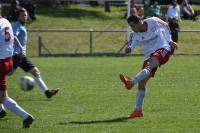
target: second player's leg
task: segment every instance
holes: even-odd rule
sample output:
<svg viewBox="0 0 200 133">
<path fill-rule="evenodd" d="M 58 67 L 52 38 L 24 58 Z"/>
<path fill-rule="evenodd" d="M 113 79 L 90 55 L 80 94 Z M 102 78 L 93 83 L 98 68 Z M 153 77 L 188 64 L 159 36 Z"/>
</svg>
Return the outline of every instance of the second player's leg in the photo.
<svg viewBox="0 0 200 133">
<path fill-rule="evenodd" d="M 59 90 L 58 88 L 54 89 L 49 89 L 41 77 L 39 69 L 37 67 L 33 67 L 29 72 L 33 75 L 36 83 L 44 94 L 45 94 L 47 98 L 51 98 L 52 96 L 56 95 Z"/>
</svg>

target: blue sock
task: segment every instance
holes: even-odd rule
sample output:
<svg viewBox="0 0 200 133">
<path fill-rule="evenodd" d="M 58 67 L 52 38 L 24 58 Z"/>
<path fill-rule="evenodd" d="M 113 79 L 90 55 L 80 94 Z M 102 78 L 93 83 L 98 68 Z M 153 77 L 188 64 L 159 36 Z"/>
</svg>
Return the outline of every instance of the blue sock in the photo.
<svg viewBox="0 0 200 133">
<path fill-rule="evenodd" d="M 141 111 L 143 108 L 144 96 L 145 98 L 146 93 L 145 89 L 139 89 L 136 96 L 136 110 Z"/>
<path fill-rule="evenodd" d="M 134 85 L 141 81 L 142 80 L 148 77 L 149 75 L 150 77 L 150 71 L 147 69 L 145 68 L 141 70 L 132 80 L 132 81 Z"/>
</svg>

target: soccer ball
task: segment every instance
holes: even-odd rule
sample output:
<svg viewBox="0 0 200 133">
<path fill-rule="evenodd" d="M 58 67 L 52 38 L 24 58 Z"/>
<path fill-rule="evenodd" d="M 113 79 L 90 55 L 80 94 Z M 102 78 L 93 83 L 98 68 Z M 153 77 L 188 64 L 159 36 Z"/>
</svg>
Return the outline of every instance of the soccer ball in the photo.
<svg viewBox="0 0 200 133">
<path fill-rule="evenodd" d="M 20 78 L 20 83 L 19 81 L 20 88 L 24 91 L 31 91 L 34 87 L 34 79 L 32 77 L 28 76 L 24 76 Z"/>
</svg>

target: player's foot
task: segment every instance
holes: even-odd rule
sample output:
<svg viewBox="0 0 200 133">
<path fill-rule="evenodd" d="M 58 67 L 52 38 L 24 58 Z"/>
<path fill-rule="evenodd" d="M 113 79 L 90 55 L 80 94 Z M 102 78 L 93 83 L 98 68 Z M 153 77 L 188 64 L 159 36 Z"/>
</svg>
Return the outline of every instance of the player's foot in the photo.
<svg viewBox="0 0 200 133">
<path fill-rule="evenodd" d="M 128 116 L 129 119 L 137 117 L 143 117 L 144 114 L 142 110 L 141 111 L 135 110 Z"/>
<path fill-rule="evenodd" d="M 32 123 L 34 120 L 33 116 L 29 115 L 26 119 L 23 120 L 23 128 L 29 128 Z"/>
<path fill-rule="evenodd" d="M 133 84 L 130 78 L 125 76 L 124 74 L 120 74 L 119 76 L 121 81 L 125 84 L 125 86 L 129 91 L 133 86 Z"/>
<path fill-rule="evenodd" d="M 5 117 L 6 115 L 6 111 L 4 110 L 3 109 L 0 113 L 0 119 Z"/>
<path fill-rule="evenodd" d="M 45 94 L 47 98 L 51 98 L 52 96 L 56 95 L 59 90 L 59 88 L 55 88 L 57 89 L 50 89 L 45 91 Z"/>
</svg>

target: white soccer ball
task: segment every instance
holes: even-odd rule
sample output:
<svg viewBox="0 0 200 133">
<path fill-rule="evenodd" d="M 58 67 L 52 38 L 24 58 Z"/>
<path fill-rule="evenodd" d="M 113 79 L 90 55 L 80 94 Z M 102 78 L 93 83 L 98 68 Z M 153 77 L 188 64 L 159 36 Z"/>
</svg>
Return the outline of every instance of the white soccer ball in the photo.
<svg viewBox="0 0 200 133">
<path fill-rule="evenodd" d="M 24 91 L 31 91 L 34 87 L 34 79 L 32 77 L 28 76 L 24 76 L 20 78 L 20 83 L 19 81 L 20 88 Z"/>
</svg>

